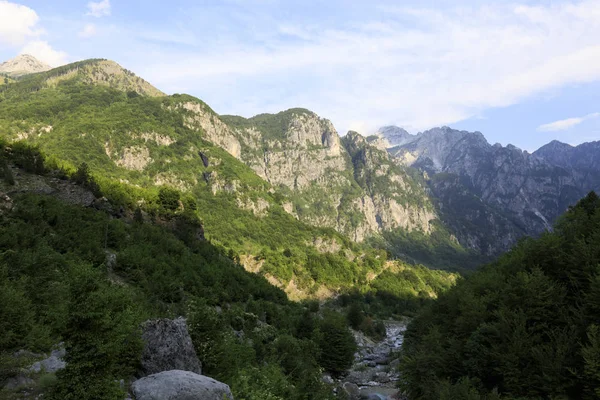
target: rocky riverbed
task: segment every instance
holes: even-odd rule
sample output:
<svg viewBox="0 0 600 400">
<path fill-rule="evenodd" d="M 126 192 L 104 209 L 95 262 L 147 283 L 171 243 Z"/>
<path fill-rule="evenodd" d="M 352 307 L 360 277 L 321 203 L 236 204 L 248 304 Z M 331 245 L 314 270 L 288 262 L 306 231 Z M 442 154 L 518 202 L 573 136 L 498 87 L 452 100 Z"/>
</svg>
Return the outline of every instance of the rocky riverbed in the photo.
<svg viewBox="0 0 600 400">
<path fill-rule="evenodd" d="M 396 321 L 386 321 L 386 338 L 377 343 L 360 332 L 354 332 L 355 337 L 358 347 L 354 363 L 347 376 L 339 380 L 340 389 L 346 392 L 352 400 L 364 399 L 375 400 L 403 399 L 396 387 L 399 378 L 398 369 L 399 362 L 398 353 L 403 341 L 403 336 L 406 329 L 406 322 Z"/>
</svg>

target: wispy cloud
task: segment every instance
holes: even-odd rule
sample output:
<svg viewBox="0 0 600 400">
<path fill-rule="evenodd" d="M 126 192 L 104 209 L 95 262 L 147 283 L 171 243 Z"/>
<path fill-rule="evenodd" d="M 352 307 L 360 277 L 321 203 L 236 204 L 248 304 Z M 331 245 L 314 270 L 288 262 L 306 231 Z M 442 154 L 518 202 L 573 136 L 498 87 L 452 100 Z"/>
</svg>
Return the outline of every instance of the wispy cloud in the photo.
<svg viewBox="0 0 600 400">
<path fill-rule="evenodd" d="M 79 37 L 84 38 L 89 38 L 95 36 L 97 33 L 97 29 L 95 24 L 86 24 L 83 28 L 79 33 Z"/>
<path fill-rule="evenodd" d="M 90 16 L 97 17 L 109 16 L 111 13 L 111 7 L 110 0 L 102 0 L 97 2 L 89 2 L 87 5 L 89 11 L 85 14 Z"/>
<path fill-rule="evenodd" d="M 590 0 L 576 3 L 542 6 L 489 5 L 478 7 L 441 10 L 430 8 L 386 8 L 355 23 L 337 24 L 289 21 L 273 24 L 272 20 L 255 15 L 248 17 L 252 24 L 238 26 L 239 30 L 199 44 L 189 51 L 166 48 L 154 49 L 154 62 L 142 64 L 140 73 L 164 89 L 187 87 L 222 111 L 249 114 L 295 106 L 306 106 L 330 118 L 343 130 L 351 126 L 376 126 L 392 123 L 418 130 L 437 125 L 449 124 L 479 115 L 486 109 L 514 104 L 530 96 L 567 85 L 600 80 L 600 1 Z M 245 105 L 255 104 L 256 108 L 229 108 L 233 97 Z M 268 94 L 278 87 L 285 96 L 271 99 Z M 262 103 L 251 100 L 262 97 Z"/>
<path fill-rule="evenodd" d="M 595 118 L 600 117 L 600 113 L 596 112 L 597 113 L 591 113 L 581 117 L 577 117 L 560 120 L 538 126 L 537 130 L 541 132 L 549 132 L 566 130 L 575 126 L 587 120 Z"/>
</svg>

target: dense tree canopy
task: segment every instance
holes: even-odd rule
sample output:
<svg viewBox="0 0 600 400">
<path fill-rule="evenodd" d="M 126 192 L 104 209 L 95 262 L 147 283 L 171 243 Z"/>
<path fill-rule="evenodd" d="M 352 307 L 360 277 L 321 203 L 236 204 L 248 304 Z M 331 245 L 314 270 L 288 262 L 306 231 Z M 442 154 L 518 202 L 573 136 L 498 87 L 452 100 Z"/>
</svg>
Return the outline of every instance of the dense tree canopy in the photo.
<svg viewBox="0 0 600 400">
<path fill-rule="evenodd" d="M 414 319 L 407 332 L 404 345 L 405 361 L 402 366 L 403 388 L 415 399 L 437 399 L 462 393 L 473 399 L 515 398 L 526 399 L 596 399 L 600 394 L 600 339 L 599 335 L 600 315 L 600 198 L 592 192 L 564 215 L 556 225 L 554 232 L 546 233 L 538 239 L 526 239 L 499 260 L 460 282 Z"/>
</svg>

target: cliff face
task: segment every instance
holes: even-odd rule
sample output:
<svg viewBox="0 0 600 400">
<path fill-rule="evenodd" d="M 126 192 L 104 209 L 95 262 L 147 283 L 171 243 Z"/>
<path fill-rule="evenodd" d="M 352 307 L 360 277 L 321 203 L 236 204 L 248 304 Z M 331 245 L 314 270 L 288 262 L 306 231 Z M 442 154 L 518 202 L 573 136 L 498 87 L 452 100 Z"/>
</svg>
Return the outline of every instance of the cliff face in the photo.
<svg viewBox="0 0 600 400">
<path fill-rule="evenodd" d="M 387 153 L 372 145 L 356 132 L 349 132 L 343 139 L 344 145 L 352 160 L 354 179 L 362 190 L 362 194 L 360 198 L 361 212 L 366 217 L 363 226 L 365 235 L 372 232 L 390 231 L 400 228 L 406 231 L 419 230 L 429 235 L 432 231 L 432 221 L 438 219 L 421 176 L 417 174 L 411 174 L 409 170 L 395 163 Z"/>
<path fill-rule="evenodd" d="M 285 210 L 299 219 L 312 225 L 333 228 L 359 242 L 372 234 L 393 229 L 419 230 L 427 234 L 432 233 L 430 221 L 437 218 L 423 182 L 419 182 L 419 174 L 411 174 L 402 166 L 395 163 L 379 143 L 371 143 L 357 133 L 351 132 L 342 140 L 330 121 L 304 109 L 292 109 L 276 114 L 264 114 L 248 119 L 231 116 L 218 116 L 209 109 L 195 104 L 182 106 L 194 114 L 185 118 L 190 127 L 202 128 L 208 139 L 248 165 L 287 199 L 283 204 Z"/>
<path fill-rule="evenodd" d="M 433 178 L 431 187 L 447 215 L 452 215 L 451 222 L 461 242 L 489 253 L 496 253 L 510 247 L 518 236 L 538 234 L 545 230 L 550 230 L 554 220 L 588 191 L 594 189 L 594 181 L 600 174 L 590 173 L 595 166 L 593 157 L 588 157 L 589 162 L 578 168 L 575 159 L 587 160 L 582 156 L 574 156 L 569 146 L 552 151 L 556 146 L 531 154 L 512 146 L 490 145 L 480 132 L 465 132 L 444 127 L 430 130 L 413 136 L 409 142 L 389 149 L 390 153 L 401 163 L 424 171 Z M 467 194 L 477 199 L 481 206 L 469 209 L 457 207 L 461 203 L 458 199 Z M 476 228 L 467 233 L 466 221 L 479 221 Z M 494 237 L 500 238 L 495 243 L 490 240 Z"/>
<path fill-rule="evenodd" d="M 333 228 L 357 241 L 362 241 L 371 234 L 399 228 L 410 231 L 417 229 L 427 234 L 431 232 L 430 222 L 436 215 L 423 187 L 400 166 L 393 163 L 387 152 L 369 144 L 362 136 L 351 132 L 342 140 L 330 121 L 304 109 L 293 109 L 274 115 L 265 114 L 247 120 L 236 117 L 221 117 L 230 128 L 222 137 L 227 137 L 230 143 L 240 142 L 241 152 L 239 157 L 259 175 L 287 196 L 289 200 L 284 206 L 287 211 L 303 221 L 317 226 Z"/>
<path fill-rule="evenodd" d="M 252 168 L 259 175 L 276 187 L 283 186 L 290 189 L 302 191 L 314 185 L 319 186 L 331 186 L 332 184 L 347 185 L 349 180 L 342 176 L 349 166 L 341 145 L 339 136 L 330 121 L 323 119 L 312 113 L 300 113 L 293 113 L 282 127 L 283 131 L 281 137 L 270 138 L 260 134 L 258 129 L 246 129 L 246 140 L 245 144 L 250 150 L 242 157 Z"/>
<path fill-rule="evenodd" d="M 600 191 L 600 141 L 585 143 L 575 147 L 558 141 L 554 141 L 537 150 L 533 154 L 549 163 L 567 169 L 574 177 L 577 185 L 583 192 L 591 190 Z"/>
</svg>

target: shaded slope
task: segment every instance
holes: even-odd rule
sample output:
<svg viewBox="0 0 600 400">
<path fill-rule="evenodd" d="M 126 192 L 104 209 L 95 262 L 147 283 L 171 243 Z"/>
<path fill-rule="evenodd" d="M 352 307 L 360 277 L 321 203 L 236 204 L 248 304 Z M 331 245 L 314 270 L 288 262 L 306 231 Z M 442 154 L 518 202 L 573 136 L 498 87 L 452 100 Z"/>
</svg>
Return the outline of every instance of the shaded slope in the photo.
<svg viewBox="0 0 600 400">
<path fill-rule="evenodd" d="M 403 373 L 404 387 L 413 399 L 461 398 L 467 392 L 474 399 L 537 399 L 542 398 L 597 399 L 600 382 L 600 336 L 599 299 L 600 284 L 600 198 L 592 192 L 560 218 L 553 233 L 546 233 L 536 240 L 530 239 L 523 241 L 500 259 L 461 281 L 413 320 L 405 336 Z"/>
</svg>

